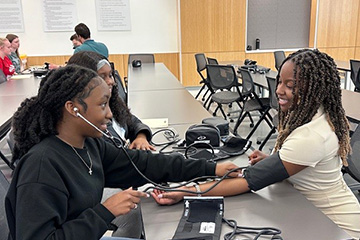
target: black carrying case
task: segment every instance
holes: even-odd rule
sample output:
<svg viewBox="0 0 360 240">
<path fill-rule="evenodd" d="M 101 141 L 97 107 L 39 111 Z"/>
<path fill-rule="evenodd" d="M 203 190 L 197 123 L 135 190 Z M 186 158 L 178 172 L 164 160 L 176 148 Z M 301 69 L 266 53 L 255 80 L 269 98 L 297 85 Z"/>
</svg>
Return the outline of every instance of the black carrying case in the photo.
<svg viewBox="0 0 360 240">
<path fill-rule="evenodd" d="M 197 124 L 189 127 L 185 134 L 186 147 L 187 146 L 189 146 L 194 143 L 202 143 L 209 144 L 214 147 L 219 147 L 220 145 L 220 132 L 218 128 L 212 125 L 208 124 Z"/>
<path fill-rule="evenodd" d="M 220 117 L 209 117 L 211 118 L 206 118 L 202 120 L 203 125 L 204 124 L 207 124 L 212 125 L 218 128 L 220 132 L 220 136 L 225 136 L 229 135 L 229 122 L 226 120 Z"/>
</svg>

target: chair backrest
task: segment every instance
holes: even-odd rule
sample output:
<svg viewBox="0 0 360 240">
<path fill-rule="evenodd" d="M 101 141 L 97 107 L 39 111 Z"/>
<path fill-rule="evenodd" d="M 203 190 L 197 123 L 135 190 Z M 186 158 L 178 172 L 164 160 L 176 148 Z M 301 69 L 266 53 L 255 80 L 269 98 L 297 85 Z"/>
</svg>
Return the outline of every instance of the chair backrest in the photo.
<svg viewBox="0 0 360 240">
<path fill-rule="evenodd" d="M 249 96 L 254 93 L 255 89 L 255 86 L 251 75 L 248 69 L 239 68 L 242 78 L 242 94 L 244 97 Z"/>
<path fill-rule="evenodd" d="M 121 78 L 120 75 L 116 69 L 114 72 L 114 79 L 118 87 L 118 92 L 121 99 L 127 104 L 128 98 L 127 92 L 125 88 Z"/>
<path fill-rule="evenodd" d="M 8 238 L 9 230 L 6 217 L 5 208 L 5 197 L 6 195 L 10 184 L 2 172 L 1 170 L 0 172 L 0 240 L 7 240 Z"/>
<path fill-rule="evenodd" d="M 278 102 L 276 94 L 276 79 L 271 77 L 266 76 L 267 82 L 268 83 L 269 95 L 270 103 L 270 107 L 277 110 L 279 106 L 278 107 Z"/>
<path fill-rule="evenodd" d="M 280 66 L 281 65 L 285 58 L 286 58 L 285 53 L 284 51 L 275 51 L 274 53 L 275 63 L 275 67 L 278 71 Z"/>
<path fill-rule="evenodd" d="M 207 57 L 209 58 L 207 58 L 208 64 L 214 65 L 218 65 L 219 64 L 217 60 L 218 59 L 212 58 Z"/>
<path fill-rule="evenodd" d="M 115 70 L 115 66 L 113 62 L 110 62 L 110 67 L 111 65 L 114 80 L 118 87 L 118 93 L 121 99 L 127 104 L 127 92 L 124 86 L 120 75 L 116 69 Z"/>
<path fill-rule="evenodd" d="M 202 71 L 206 69 L 207 61 L 204 53 L 199 53 L 195 54 L 195 56 L 197 71 L 200 75 Z"/>
<path fill-rule="evenodd" d="M 345 171 L 353 178 L 357 181 L 360 182 L 360 125 L 358 125 L 356 129 L 352 135 L 350 142 L 352 148 L 352 152 L 348 157 L 347 162 L 348 160 L 348 167 L 345 167 Z"/>
<path fill-rule="evenodd" d="M 360 65 L 360 60 L 358 60 L 350 59 L 350 64 L 351 74 L 350 76 L 353 82 L 355 82 L 357 76 L 359 71 Z"/>
<path fill-rule="evenodd" d="M 0 70 L 0 84 L 6 82 L 7 80 L 7 78 L 1 69 Z"/>
<path fill-rule="evenodd" d="M 225 65 L 206 65 L 208 80 L 210 83 L 210 85 L 216 89 L 229 89 L 233 87 L 233 86 L 237 86 L 237 81 L 238 81 L 236 73 L 234 67 Z"/>
<path fill-rule="evenodd" d="M 355 86 L 355 89 L 359 89 L 360 91 L 360 76 L 359 72 L 360 68 L 360 60 L 358 60 L 350 59 L 350 64 L 351 72 L 350 76 Z"/>
<path fill-rule="evenodd" d="M 143 63 L 155 63 L 155 59 L 154 54 L 129 54 L 128 60 L 128 64 L 132 63 L 135 60 L 139 60 Z"/>
<path fill-rule="evenodd" d="M 360 92 L 360 70 L 357 75 L 357 76 L 356 80 L 354 84 L 355 86 L 355 90 L 353 91 L 358 92 Z"/>
</svg>

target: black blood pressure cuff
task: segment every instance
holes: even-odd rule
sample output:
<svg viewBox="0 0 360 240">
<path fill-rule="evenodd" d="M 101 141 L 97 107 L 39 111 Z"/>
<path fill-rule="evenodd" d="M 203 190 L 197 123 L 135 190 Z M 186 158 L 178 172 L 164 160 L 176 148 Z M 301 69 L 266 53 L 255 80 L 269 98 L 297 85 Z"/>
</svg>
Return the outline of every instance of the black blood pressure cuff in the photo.
<svg viewBox="0 0 360 240">
<path fill-rule="evenodd" d="M 261 161 L 252 166 L 250 166 L 243 170 L 243 177 L 247 180 L 249 188 L 254 191 L 260 190 L 261 189 L 274 183 L 279 182 L 290 177 L 286 170 L 281 160 L 278 152 L 274 154 Z"/>
</svg>

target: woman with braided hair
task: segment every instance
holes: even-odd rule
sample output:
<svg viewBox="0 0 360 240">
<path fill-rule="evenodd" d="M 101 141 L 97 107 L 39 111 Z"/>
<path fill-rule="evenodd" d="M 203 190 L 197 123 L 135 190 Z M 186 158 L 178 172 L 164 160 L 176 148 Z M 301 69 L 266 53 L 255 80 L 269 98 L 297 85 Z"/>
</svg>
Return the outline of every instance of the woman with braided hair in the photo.
<svg viewBox="0 0 360 240">
<path fill-rule="evenodd" d="M 87 51 L 82 51 L 75 54 L 69 59 L 68 64 L 74 64 L 94 70 L 105 80 L 111 90 L 112 94 L 109 102 L 110 108 L 113 114 L 113 118 L 111 122 L 109 122 L 108 129 L 113 136 L 120 137 L 123 139 L 130 139 L 129 149 L 153 150 L 156 149 L 149 143 L 152 137 L 152 133 L 149 127 L 141 122 L 142 121 L 132 114 L 118 93 L 119 83 L 116 83 L 114 79 L 113 71 L 107 59 L 103 56 L 95 52 Z"/>
<path fill-rule="evenodd" d="M 15 146 L 12 160 L 19 159 L 5 201 L 5 207 L 10 234 L 10 239 L 39 240 L 43 239 L 90 240 L 100 239 L 107 230 L 111 221 L 117 216 L 126 214 L 136 207 L 141 198 L 148 195 L 130 188 L 144 185 L 147 181 L 141 177 L 127 158 L 127 155 L 141 171 L 145 175 L 156 182 L 176 182 L 206 175 L 223 175 L 237 166 L 229 162 L 217 164 L 205 161 L 184 159 L 181 155 L 171 156 L 136 150 L 120 149 L 102 139 L 102 133 L 98 129 L 105 131 L 108 123 L 113 116 L 109 106 L 110 92 L 108 85 L 95 71 L 74 65 L 70 65 L 52 71 L 41 81 L 38 95 L 24 101 L 14 115 L 13 123 Z M 112 195 L 101 204 L 101 199 L 104 187 L 122 188 L 127 190 Z"/>
<path fill-rule="evenodd" d="M 273 153 L 269 156 L 257 150 L 249 156 L 251 166 L 243 170 L 243 178 L 225 180 L 205 195 L 221 195 L 226 196 L 240 194 L 251 190 L 255 191 L 274 183 L 286 179 L 310 201 L 339 226 L 355 238 L 360 239 L 360 206 L 358 201 L 344 181 L 341 171 L 342 165 L 347 165 L 346 158 L 350 151 L 349 136 L 349 125 L 343 108 L 341 99 L 340 78 L 334 60 L 328 55 L 317 50 L 303 49 L 288 56 L 280 67 L 277 77 L 277 86 L 276 90 L 279 106 L 279 124 L 278 129 L 279 133 Z M 155 191 L 152 195 L 159 204 L 171 204 L 181 200 L 184 194 L 179 193 Z M 212 183 L 207 183 L 199 186 L 201 190 L 207 189 Z"/>
</svg>

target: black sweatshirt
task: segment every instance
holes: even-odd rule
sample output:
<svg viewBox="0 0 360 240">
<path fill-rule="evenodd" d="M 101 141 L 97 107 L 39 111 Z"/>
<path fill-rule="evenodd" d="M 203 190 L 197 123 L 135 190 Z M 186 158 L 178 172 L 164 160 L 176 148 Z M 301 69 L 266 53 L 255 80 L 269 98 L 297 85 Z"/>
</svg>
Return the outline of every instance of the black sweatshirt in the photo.
<svg viewBox="0 0 360 240">
<path fill-rule="evenodd" d="M 7 217 L 11 235 L 13 239 L 64 239 L 68 240 L 91 239 L 99 239 L 108 230 L 108 225 L 115 217 L 100 203 L 104 187 L 112 187 L 127 188 L 131 186 L 136 187 L 143 185 L 147 182 L 139 175 L 126 157 L 123 151 L 118 149 L 101 139 L 86 139 L 84 149 L 76 149 L 89 166 L 90 160 L 86 152 L 87 150 L 93 163 L 92 175 L 89 174 L 88 169 L 71 147 L 53 135 L 47 138 L 29 150 L 27 154 L 23 156 L 16 168 L 5 202 Z M 188 180 L 194 177 L 206 175 L 214 175 L 216 164 L 209 162 L 197 160 L 185 160 L 180 156 L 167 156 L 144 151 L 126 150 L 142 173 L 155 182 L 177 181 Z"/>
</svg>

